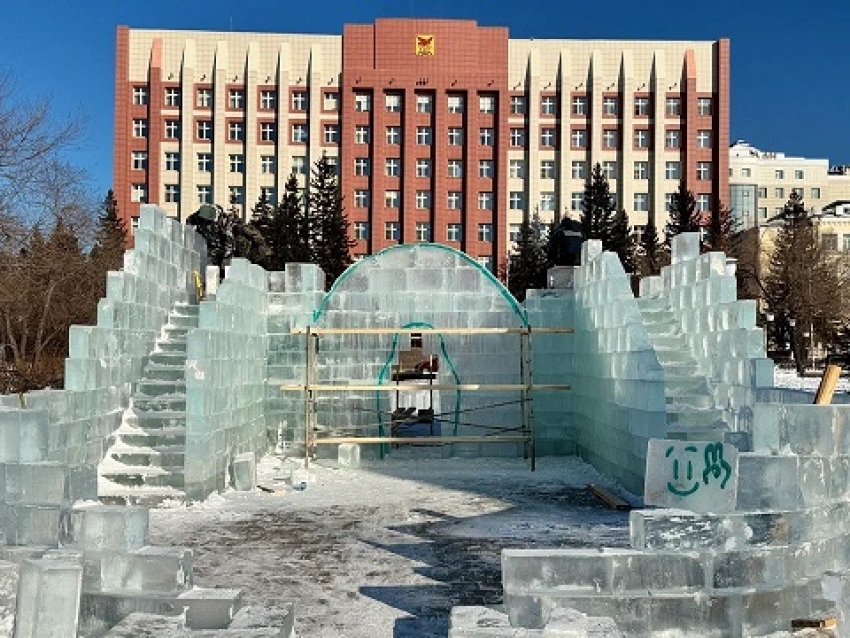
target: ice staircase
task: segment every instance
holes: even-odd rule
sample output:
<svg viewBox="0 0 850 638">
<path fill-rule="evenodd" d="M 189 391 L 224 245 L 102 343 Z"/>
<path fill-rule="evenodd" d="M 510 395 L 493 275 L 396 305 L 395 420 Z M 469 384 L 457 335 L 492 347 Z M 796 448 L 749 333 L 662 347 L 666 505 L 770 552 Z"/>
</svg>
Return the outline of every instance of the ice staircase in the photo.
<svg viewBox="0 0 850 638">
<path fill-rule="evenodd" d="M 113 435 L 114 441 L 99 468 L 99 498 L 103 503 L 155 505 L 169 499 L 184 500 L 184 461 L 186 418 L 186 400 L 185 369 L 187 358 L 187 336 L 189 331 L 198 326 L 198 305 L 193 303 L 176 303 L 148 359 L 141 378 L 135 385 L 131 406 L 125 412 L 120 426 Z"/>
<path fill-rule="evenodd" d="M 722 439 L 728 428 L 723 418 L 722 410 L 717 407 L 707 378 L 700 371 L 697 361 L 690 351 L 687 341 L 675 316 L 664 298 L 650 298 L 637 299 L 648 336 L 655 350 L 665 374 L 665 387 L 668 437 L 691 440 L 709 440 Z"/>
</svg>

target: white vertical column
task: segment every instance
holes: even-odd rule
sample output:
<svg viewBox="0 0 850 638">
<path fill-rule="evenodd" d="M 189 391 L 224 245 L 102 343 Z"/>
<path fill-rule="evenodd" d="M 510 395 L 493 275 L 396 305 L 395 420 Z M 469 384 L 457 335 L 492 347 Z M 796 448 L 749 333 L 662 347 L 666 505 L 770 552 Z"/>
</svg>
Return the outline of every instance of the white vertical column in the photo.
<svg viewBox="0 0 850 638">
<path fill-rule="evenodd" d="M 526 211 L 530 218 L 539 203 L 540 195 L 540 121 L 541 102 L 540 49 L 536 47 L 529 52 L 528 93 L 528 126 L 526 138 L 526 150 L 525 154 L 526 162 Z"/>
<path fill-rule="evenodd" d="M 259 44 L 255 41 L 250 41 L 247 48 L 245 64 L 246 74 L 244 82 L 245 90 L 245 102 L 244 106 L 245 120 L 245 177 L 244 184 L 246 213 L 250 216 L 250 211 L 258 201 L 260 194 L 259 183 L 261 150 L 257 144 L 258 134 L 257 130 L 258 96 L 258 65 L 260 53 Z"/>
<path fill-rule="evenodd" d="M 291 78 L 292 48 L 289 42 L 282 42 L 278 55 L 278 63 L 277 90 L 278 94 L 277 107 L 278 137 L 277 146 L 277 177 L 276 181 L 277 201 L 280 202 L 287 178 L 291 171 L 290 132 L 289 106 Z"/>
<path fill-rule="evenodd" d="M 589 173 L 595 164 L 601 160 L 603 113 L 603 93 L 605 89 L 603 71 L 603 56 L 599 50 L 593 50 L 590 59 L 590 75 L 591 79 L 589 88 L 589 127 L 588 134 L 589 138 L 588 167 Z"/>
<path fill-rule="evenodd" d="M 226 119 L 227 81 L 227 76 L 229 64 L 229 56 L 228 43 L 222 40 L 216 43 L 215 61 L 212 75 L 213 81 L 213 94 L 214 100 L 212 113 L 213 117 L 213 203 L 221 205 L 227 211 L 230 207 L 230 202 L 227 178 L 229 165 L 228 130 Z M 244 142 L 242 148 L 238 150 L 235 145 L 231 145 L 230 150 L 236 152 L 244 150 Z"/>
<path fill-rule="evenodd" d="M 666 75 L 666 62 L 663 49 L 655 49 L 653 56 L 653 70 L 650 82 L 653 99 L 653 109 L 652 152 L 650 195 L 649 209 L 654 218 L 657 230 L 662 228 L 667 216 L 665 209 L 666 175 L 665 130 L 666 104 L 666 93 L 668 89 L 668 81 Z"/>
<path fill-rule="evenodd" d="M 627 49 L 622 51 L 620 69 L 620 84 L 619 89 L 622 126 L 620 130 L 621 144 L 621 152 L 618 160 L 619 168 L 618 191 L 618 210 L 623 209 L 629 214 L 630 224 L 636 223 L 636 217 L 634 213 L 634 193 L 647 183 L 642 180 L 638 182 L 634 178 L 634 162 L 639 159 L 643 159 L 643 153 L 638 157 L 634 150 L 634 93 L 636 89 L 634 70 L 633 52 Z"/>
<path fill-rule="evenodd" d="M 571 55 L 568 49 L 562 48 L 559 55 L 559 75 L 557 85 L 559 94 L 558 111 L 558 149 L 556 153 L 556 193 L 557 203 L 556 218 L 564 217 L 564 211 L 568 209 L 571 199 L 571 187 L 570 189 L 572 155 L 571 150 L 571 130 L 570 126 L 571 114 L 571 94 L 574 88 L 575 79 L 571 77 Z"/>
<path fill-rule="evenodd" d="M 195 127 L 193 115 L 194 95 L 194 84 L 196 64 L 196 48 L 194 39 L 186 39 L 184 46 L 180 86 L 181 93 L 180 108 L 180 199 L 181 218 L 184 220 L 198 209 L 198 203 L 196 194 L 197 182 L 197 165 L 196 150 L 194 141 Z"/>
</svg>

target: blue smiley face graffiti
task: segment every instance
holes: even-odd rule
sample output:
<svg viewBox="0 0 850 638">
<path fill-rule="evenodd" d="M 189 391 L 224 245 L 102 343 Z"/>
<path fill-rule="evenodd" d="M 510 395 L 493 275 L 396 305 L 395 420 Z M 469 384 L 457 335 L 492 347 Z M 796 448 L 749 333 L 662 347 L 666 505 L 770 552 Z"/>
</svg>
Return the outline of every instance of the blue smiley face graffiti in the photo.
<svg viewBox="0 0 850 638">
<path fill-rule="evenodd" d="M 694 445 L 688 445 L 683 448 L 684 458 L 677 456 L 673 456 L 673 480 L 667 482 L 667 487 L 668 491 L 678 496 L 688 496 L 696 492 L 700 486 L 699 480 L 694 480 L 693 461 L 689 454 L 695 454 L 699 451 Z M 666 450 L 665 457 L 670 458 L 676 450 L 676 446 L 671 446 Z"/>
</svg>

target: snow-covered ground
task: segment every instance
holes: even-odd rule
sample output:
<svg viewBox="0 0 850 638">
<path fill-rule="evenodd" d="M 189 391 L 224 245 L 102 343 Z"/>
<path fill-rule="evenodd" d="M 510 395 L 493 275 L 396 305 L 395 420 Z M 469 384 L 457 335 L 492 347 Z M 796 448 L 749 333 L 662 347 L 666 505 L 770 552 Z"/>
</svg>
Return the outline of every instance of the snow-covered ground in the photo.
<svg viewBox="0 0 850 638">
<path fill-rule="evenodd" d="M 151 540 L 153 544 L 189 546 L 195 554 L 195 584 L 204 587 L 243 588 L 245 604 L 272 609 L 294 601 L 298 636 L 313 638 L 446 637 L 450 608 L 457 605 L 497 604 L 501 602 L 500 552 L 505 547 L 612 547 L 628 545 L 628 513 L 607 509 L 585 489 L 590 482 L 603 485 L 627 498 L 631 497 L 577 458 L 540 458 L 535 473 L 523 459 L 449 459 L 385 460 L 357 470 L 311 464 L 312 481 L 304 492 L 291 490 L 287 479 L 296 462 L 267 456 L 260 464 L 258 483 L 276 492 L 228 492 L 191 506 L 151 511 Z"/>
<path fill-rule="evenodd" d="M 799 377 L 795 370 L 783 369 L 776 367 L 774 371 L 774 384 L 776 387 L 802 390 L 813 392 L 817 391 L 823 371 L 812 371 L 810 376 L 803 377 Z M 841 376 L 836 387 L 836 392 L 845 393 L 850 392 L 850 377 Z"/>
</svg>

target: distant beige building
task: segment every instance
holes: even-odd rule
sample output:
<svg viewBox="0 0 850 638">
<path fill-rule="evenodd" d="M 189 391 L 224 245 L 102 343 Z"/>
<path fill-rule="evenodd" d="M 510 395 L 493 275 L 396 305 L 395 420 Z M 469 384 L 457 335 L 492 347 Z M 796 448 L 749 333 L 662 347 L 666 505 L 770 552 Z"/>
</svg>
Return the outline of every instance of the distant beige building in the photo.
<svg viewBox="0 0 850 638">
<path fill-rule="evenodd" d="M 823 219 L 824 225 L 821 232 L 829 235 L 832 221 L 837 223 L 836 229 L 842 226 L 843 202 L 850 204 L 850 167 L 830 165 L 828 159 L 812 159 L 788 156 L 780 152 L 767 152 L 757 149 L 742 141 L 738 141 L 729 148 L 729 200 L 727 204 L 743 229 L 763 225 L 780 213 L 793 192 L 800 194 L 807 209 L 814 213 L 827 212 Z"/>
</svg>

